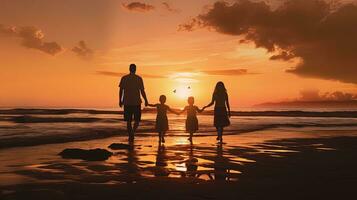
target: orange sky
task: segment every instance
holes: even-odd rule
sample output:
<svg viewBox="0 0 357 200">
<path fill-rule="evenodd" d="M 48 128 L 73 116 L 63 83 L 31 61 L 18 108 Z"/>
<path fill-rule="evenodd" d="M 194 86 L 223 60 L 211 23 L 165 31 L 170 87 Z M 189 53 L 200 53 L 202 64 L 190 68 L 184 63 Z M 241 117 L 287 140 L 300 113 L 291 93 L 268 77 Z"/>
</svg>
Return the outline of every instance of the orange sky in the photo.
<svg viewBox="0 0 357 200">
<path fill-rule="evenodd" d="M 126 10 L 122 4 L 131 1 L 107 0 L 54 0 L 50 1 L 44 0 L 25 1 L 21 0 L 0 0 L 0 25 L 21 27 L 34 26 L 43 32 L 45 42 L 57 42 L 63 49 L 55 55 L 51 55 L 43 50 L 25 47 L 22 43 L 22 36 L 5 36 L 0 34 L 0 81 L 0 107 L 82 107 L 115 108 L 118 103 L 118 82 L 120 77 L 104 75 L 100 72 L 126 73 L 130 63 L 136 63 L 138 67 L 137 73 L 143 76 L 147 94 L 150 102 L 157 102 L 160 94 L 168 95 L 168 104 L 174 107 L 182 107 L 187 101 L 172 91 L 189 86 L 198 106 L 209 103 L 216 81 L 222 81 L 226 84 L 232 107 L 248 107 L 262 102 L 279 101 L 297 98 L 302 90 L 316 89 L 325 92 L 341 91 L 355 93 L 357 89 L 355 84 L 316 78 L 308 78 L 284 72 L 288 69 L 294 67 L 299 60 L 288 61 L 272 61 L 268 58 L 273 55 L 262 48 L 257 48 L 251 43 L 239 44 L 240 36 L 225 35 L 204 28 L 193 32 L 177 31 L 178 25 L 205 11 L 205 5 L 212 4 L 213 0 L 177 1 L 167 1 L 175 10 L 169 11 L 162 5 L 162 1 L 143 1 L 156 8 L 145 12 Z M 87 57 L 77 55 L 71 49 L 82 39 L 94 53 Z M 224 69 L 238 71 L 243 68 L 248 73 L 223 73 Z"/>
</svg>

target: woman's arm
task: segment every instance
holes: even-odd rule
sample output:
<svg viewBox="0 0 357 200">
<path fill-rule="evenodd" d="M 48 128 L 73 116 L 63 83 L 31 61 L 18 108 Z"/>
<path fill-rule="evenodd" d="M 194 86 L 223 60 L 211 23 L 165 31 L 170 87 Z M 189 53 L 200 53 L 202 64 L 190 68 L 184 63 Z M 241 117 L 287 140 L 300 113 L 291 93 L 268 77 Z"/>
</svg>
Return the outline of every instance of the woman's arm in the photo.
<svg viewBox="0 0 357 200">
<path fill-rule="evenodd" d="M 204 111 L 204 109 L 213 105 L 214 105 L 215 100 L 214 95 L 213 93 L 212 98 L 212 99 L 210 103 L 202 108 Z"/>
<path fill-rule="evenodd" d="M 228 111 L 228 115 L 230 118 L 231 114 L 230 107 L 228 95 L 227 93 L 226 98 L 226 104 Z"/>
</svg>

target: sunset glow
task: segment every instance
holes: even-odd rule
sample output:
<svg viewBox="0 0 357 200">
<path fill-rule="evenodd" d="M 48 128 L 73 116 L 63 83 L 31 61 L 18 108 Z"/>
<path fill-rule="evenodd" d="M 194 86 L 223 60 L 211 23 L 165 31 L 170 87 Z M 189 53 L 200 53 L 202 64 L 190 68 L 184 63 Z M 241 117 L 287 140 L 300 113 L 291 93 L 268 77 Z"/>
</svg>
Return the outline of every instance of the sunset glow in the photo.
<svg viewBox="0 0 357 200">
<path fill-rule="evenodd" d="M 178 88 L 174 90 L 174 93 L 176 93 L 177 97 L 182 99 L 186 99 L 190 96 L 192 95 L 192 94 L 190 86 L 178 86 L 180 87 L 176 87 Z"/>
<path fill-rule="evenodd" d="M 347 74 L 355 74 L 349 63 L 354 63 L 353 58 L 348 57 L 349 61 L 342 65 L 349 67 L 343 75 L 343 69 L 327 65 L 338 61 L 317 64 L 327 67 L 319 69 L 313 63 L 325 59 L 318 57 L 307 65 L 303 65 L 303 55 L 295 56 L 287 54 L 282 48 L 280 41 L 276 41 L 275 51 L 270 50 L 266 44 L 258 45 L 255 40 L 247 38 L 245 34 L 229 32 L 229 24 L 214 24 L 214 19 L 207 18 L 219 11 L 213 6 L 219 6 L 212 0 L 189 1 L 171 1 L 169 10 L 158 1 L 145 1 L 149 5 L 146 9 L 126 7 L 127 1 L 89 1 L 82 0 L 65 2 L 56 0 L 52 1 L 31 1 L 1 1 L 0 12 L 0 40 L 1 92 L 0 107 L 78 107 L 117 108 L 118 100 L 118 82 L 121 76 L 128 73 L 129 63 L 135 63 L 138 67 L 137 73 L 143 77 L 149 100 L 155 103 L 161 94 L 168 96 L 168 103 L 175 107 L 181 107 L 186 104 L 187 96 L 193 95 L 197 104 L 202 105 L 210 101 L 212 92 L 217 81 L 223 81 L 226 85 L 230 95 L 232 107 L 236 108 L 247 107 L 266 102 L 275 102 L 300 99 L 304 91 L 315 90 L 321 95 L 338 91 L 353 94 L 357 93 L 356 82 Z M 190 20 L 201 14 L 206 16 L 207 27 L 190 24 Z M 291 46 L 300 47 L 292 37 Z M 228 10 L 236 8 L 227 4 L 223 8 Z M 272 8 L 279 6 L 279 2 L 272 1 Z M 68 13 L 60 11 L 62 7 L 68 9 Z M 183 88 L 191 85 L 192 92 Z M 340 46 L 348 51 L 349 47 Z M 298 66 L 303 66 L 298 70 L 294 70 Z M 172 92 L 177 88 L 177 93 Z M 293 36 L 280 37 L 288 38 Z"/>
</svg>

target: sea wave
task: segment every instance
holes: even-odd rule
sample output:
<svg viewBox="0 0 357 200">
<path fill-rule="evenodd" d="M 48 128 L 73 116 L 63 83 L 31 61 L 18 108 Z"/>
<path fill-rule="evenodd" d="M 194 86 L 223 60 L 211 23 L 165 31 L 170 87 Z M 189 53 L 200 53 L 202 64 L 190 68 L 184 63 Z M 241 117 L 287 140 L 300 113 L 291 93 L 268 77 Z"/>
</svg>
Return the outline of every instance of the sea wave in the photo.
<svg viewBox="0 0 357 200">
<path fill-rule="evenodd" d="M 290 110 L 288 111 L 232 111 L 231 114 L 233 116 L 272 116 L 293 117 L 329 117 L 352 118 L 357 118 L 357 111 L 308 111 Z M 112 110 L 106 110 L 84 109 L 27 109 L 18 108 L 14 109 L 0 109 L 0 115 L 59 115 L 82 114 L 90 114 L 95 115 L 99 114 L 114 115 L 118 115 L 123 113 L 122 111 Z M 155 109 L 144 108 L 142 113 L 155 113 Z M 213 115 L 213 110 L 203 111 L 202 115 Z"/>
<path fill-rule="evenodd" d="M 13 110 L 0 111 L 0 141 L 0 149 L 5 148 L 23 146 L 29 146 L 56 143 L 62 143 L 76 141 L 92 140 L 116 136 L 123 137 L 127 137 L 126 129 L 126 124 L 118 113 L 119 112 L 105 111 L 72 110 L 24 109 L 11 109 Z M 328 118 L 325 114 L 315 114 L 314 117 L 302 115 L 300 112 L 292 112 L 300 115 L 293 118 L 291 115 L 270 117 L 269 115 L 257 116 L 243 115 L 236 112 L 234 114 L 239 116 L 231 116 L 231 125 L 225 129 L 225 134 L 232 135 L 277 128 L 293 128 L 316 127 L 334 129 L 342 129 L 343 127 L 357 129 L 357 118 L 346 118 L 354 113 L 345 111 L 343 117 L 335 117 L 342 114 L 330 113 Z M 156 136 L 155 129 L 155 113 L 144 114 L 137 135 L 138 137 Z M 185 132 L 185 116 L 169 115 L 169 121 L 170 129 L 167 136 L 188 136 Z M 208 114 L 199 116 L 199 132 L 194 135 L 198 137 L 215 135 L 216 131 L 213 125 L 213 117 Z"/>
<path fill-rule="evenodd" d="M 116 136 L 123 137 L 127 137 L 127 133 L 123 126 L 113 127 L 82 128 L 77 130 L 73 130 L 65 133 L 61 132 L 56 132 L 56 130 L 51 131 L 47 134 L 33 134 L 25 136 L 21 134 L 13 134 L 9 133 L 0 135 L 0 149 L 14 147 L 29 146 L 58 143 L 62 143 L 78 141 L 92 140 L 106 138 Z M 248 126 L 236 127 L 235 126 L 227 128 L 224 135 L 233 135 L 252 132 L 278 128 L 293 128 L 316 127 L 333 127 L 337 128 L 342 127 L 357 127 L 357 123 L 328 124 L 303 124 L 295 123 L 297 124 L 289 123 L 284 124 L 280 123 L 275 124 L 257 124 Z M 140 128 L 136 134 L 139 137 L 155 136 L 156 135 L 153 122 L 146 121 L 144 126 Z M 199 132 L 195 134 L 195 137 L 210 136 L 217 135 L 215 130 L 212 126 L 202 125 L 201 124 Z M 171 137 L 176 136 L 187 136 L 187 134 L 182 130 L 173 128 L 166 134 Z"/>
</svg>

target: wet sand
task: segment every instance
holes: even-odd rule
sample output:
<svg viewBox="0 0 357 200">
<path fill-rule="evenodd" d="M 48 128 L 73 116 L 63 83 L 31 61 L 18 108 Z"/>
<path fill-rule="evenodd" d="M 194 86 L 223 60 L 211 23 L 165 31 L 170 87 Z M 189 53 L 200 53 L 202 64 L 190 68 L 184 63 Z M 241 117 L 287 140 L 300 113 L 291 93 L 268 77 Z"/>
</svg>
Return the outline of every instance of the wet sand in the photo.
<svg viewBox="0 0 357 200">
<path fill-rule="evenodd" d="M 240 199 L 345 199 L 356 193 L 354 189 L 357 182 L 357 162 L 355 158 L 357 154 L 357 130 L 331 130 L 307 128 L 299 129 L 275 129 L 224 136 L 225 143 L 221 145 L 215 143 L 215 136 L 205 136 L 195 137 L 192 146 L 185 136 L 172 136 L 168 134 L 165 145 L 159 145 L 157 137 L 137 137 L 133 149 L 112 150 L 107 147 L 114 142 L 125 143 L 126 139 L 122 137 L 116 137 L 87 141 L 14 148 L 0 150 L 0 183 L 1 199 Z M 66 148 L 103 148 L 111 151 L 115 155 L 106 161 L 85 161 L 73 159 L 63 159 L 57 154 Z"/>
</svg>

